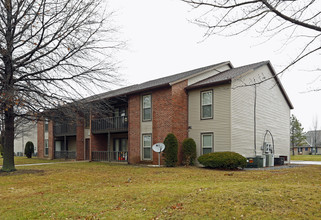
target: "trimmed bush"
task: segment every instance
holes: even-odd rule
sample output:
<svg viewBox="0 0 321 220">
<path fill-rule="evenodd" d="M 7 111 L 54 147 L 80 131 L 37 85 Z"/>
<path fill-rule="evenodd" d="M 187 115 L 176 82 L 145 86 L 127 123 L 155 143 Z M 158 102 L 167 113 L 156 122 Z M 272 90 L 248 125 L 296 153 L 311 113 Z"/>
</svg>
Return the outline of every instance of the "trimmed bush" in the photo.
<svg viewBox="0 0 321 220">
<path fill-rule="evenodd" d="M 32 154 L 34 153 L 34 146 L 32 142 L 30 141 L 28 141 L 25 146 L 25 152 L 24 152 L 27 158 L 32 158 Z"/>
<path fill-rule="evenodd" d="M 169 167 L 173 167 L 177 165 L 178 159 L 177 157 L 178 153 L 178 143 L 177 139 L 174 134 L 170 133 L 169 133 L 165 139 L 164 141 L 165 147 L 165 151 L 164 149 L 163 154 L 165 158 L 165 166 Z"/>
<path fill-rule="evenodd" d="M 199 157 L 198 159 L 199 163 L 206 167 L 210 168 L 223 169 L 235 169 L 239 168 L 239 167 L 243 169 L 246 165 L 246 158 L 239 154 L 234 152 L 215 152 L 213 153 L 205 154 Z"/>
<path fill-rule="evenodd" d="M 191 138 L 187 138 L 183 141 L 182 146 L 182 152 L 183 156 L 182 163 L 185 165 L 194 165 L 194 164 L 196 157 L 196 145 L 195 141 Z"/>
</svg>

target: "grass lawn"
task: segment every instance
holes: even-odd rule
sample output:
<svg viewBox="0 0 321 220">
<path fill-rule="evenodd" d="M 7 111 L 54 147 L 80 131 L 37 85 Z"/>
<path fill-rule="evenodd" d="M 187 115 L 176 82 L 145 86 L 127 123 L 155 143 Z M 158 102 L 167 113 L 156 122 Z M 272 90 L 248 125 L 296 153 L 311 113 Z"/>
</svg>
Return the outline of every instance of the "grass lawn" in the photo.
<svg viewBox="0 0 321 220">
<path fill-rule="evenodd" d="M 295 156 L 291 156 L 291 160 L 295 160 L 310 161 L 321 161 L 321 155 L 293 155 Z"/>
<path fill-rule="evenodd" d="M 55 160 L 42 159 L 34 157 L 30 158 L 22 157 L 16 157 L 14 158 L 15 162 L 15 165 L 27 164 L 44 163 L 60 162 L 64 162 L 66 160 L 64 159 L 53 159 Z M 3 158 L 0 157 L 0 166 L 4 165 L 3 164 Z"/>
<path fill-rule="evenodd" d="M 286 169 L 263 171 L 219 171 L 193 167 L 163 168 L 151 168 L 145 167 L 92 162 L 90 163 L 75 163 L 48 165 L 28 167 L 19 167 L 15 173 L 0 173 L 0 213 L 1 219 L 321 219 L 321 200 L 320 196 L 321 186 L 321 166 L 308 166 Z"/>
</svg>

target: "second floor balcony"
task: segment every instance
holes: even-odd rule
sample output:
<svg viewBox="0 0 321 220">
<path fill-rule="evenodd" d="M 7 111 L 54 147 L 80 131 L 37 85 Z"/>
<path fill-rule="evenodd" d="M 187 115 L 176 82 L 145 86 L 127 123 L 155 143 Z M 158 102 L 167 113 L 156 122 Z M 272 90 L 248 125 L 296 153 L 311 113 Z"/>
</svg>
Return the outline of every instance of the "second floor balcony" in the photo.
<svg viewBox="0 0 321 220">
<path fill-rule="evenodd" d="M 74 123 L 58 123 L 54 125 L 54 136 L 69 136 L 76 135 L 76 124 Z"/>
<path fill-rule="evenodd" d="M 94 133 L 116 132 L 123 132 L 128 131 L 128 116 L 119 116 L 117 117 L 111 117 L 96 119 L 92 119 L 91 126 L 91 131 Z"/>
</svg>

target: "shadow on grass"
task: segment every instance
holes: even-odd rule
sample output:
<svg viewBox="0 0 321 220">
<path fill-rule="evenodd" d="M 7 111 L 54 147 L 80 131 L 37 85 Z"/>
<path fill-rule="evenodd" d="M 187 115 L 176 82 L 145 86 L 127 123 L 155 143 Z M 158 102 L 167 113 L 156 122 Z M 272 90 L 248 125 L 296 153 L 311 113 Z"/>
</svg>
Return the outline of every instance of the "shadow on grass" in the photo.
<svg viewBox="0 0 321 220">
<path fill-rule="evenodd" d="M 44 175 L 44 170 L 33 170 L 29 169 L 25 170 L 25 169 L 23 170 L 17 170 L 13 172 L 9 172 L 1 171 L 0 169 L 0 176 L 14 176 L 27 174 L 31 174 L 40 175 L 40 176 Z"/>
</svg>

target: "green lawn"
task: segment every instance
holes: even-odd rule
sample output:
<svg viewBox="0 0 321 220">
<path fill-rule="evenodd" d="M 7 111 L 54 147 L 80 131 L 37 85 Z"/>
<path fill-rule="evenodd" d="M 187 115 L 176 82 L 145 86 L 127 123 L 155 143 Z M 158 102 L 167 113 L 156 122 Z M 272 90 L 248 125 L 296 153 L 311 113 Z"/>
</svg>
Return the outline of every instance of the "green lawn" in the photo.
<svg viewBox="0 0 321 220">
<path fill-rule="evenodd" d="M 1 219 L 235 219 L 321 219 L 321 202 L 320 198 L 321 182 L 321 166 L 308 166 L 286 169 L 263 171 L 221 171 L 190 167 L 166 168 L 152 168 L 137 166 L 107 164 L 109 163 L 75 163 L 48 165 L 28 167 L 19 167 L 15 173 L 0 173 L 0 213 Z"/>
<path fill-rule="evenodd" d="M 291 160 L 295 160 L 310 161 L 321 161 L 321 155 L 294 155 L 296 156 L 291 156 Z"/>
<path fill-rule="evenodd" d="M 14 158 L 15 162 L 16 165 L 27 164 L 44 163 L 48 163 L 57 162 L 66 161 L 63 159 L 56 159 L 52 160 L 36 158 L 36 157 L 31 158 L 21 157 L 16 157 Z M 0 166 L 2 166 L 3 162 L 3 158 L 0 157 Z"/>
</svg>

